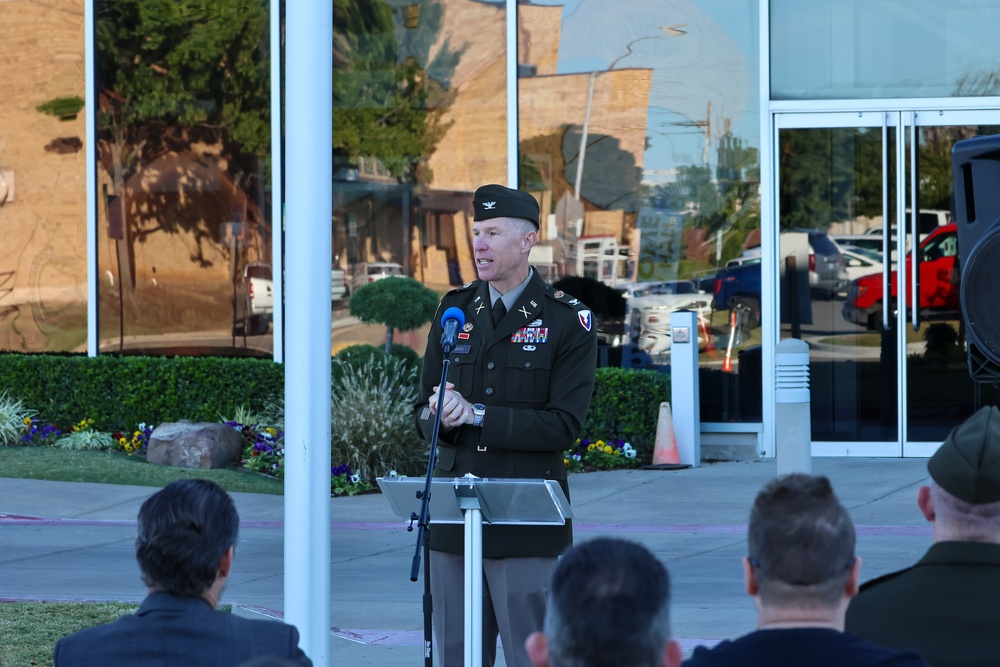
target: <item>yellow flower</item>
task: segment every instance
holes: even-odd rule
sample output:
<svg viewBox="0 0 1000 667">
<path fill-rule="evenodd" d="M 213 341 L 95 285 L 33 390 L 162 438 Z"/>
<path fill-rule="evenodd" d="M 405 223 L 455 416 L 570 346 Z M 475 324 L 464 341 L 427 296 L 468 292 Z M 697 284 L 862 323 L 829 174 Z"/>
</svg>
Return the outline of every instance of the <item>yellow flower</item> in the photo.
<svg viewBox="0 0 1000 667">
<path fill-rule="evenodd" d="M 598 440 L 596 444 L 597 444 L 598 447 L 603 449 L 604 448 L 606 443 L 602 440 Z"/>
<path fill-rule="evenodd" d="M 604 445 L 603 450 L 605 453 L 610 454 L 614 451 L 612 447 L 608 445 Z"/>
<path fill-rule="evenodd" d="M 23 419 L 23 422 L 25 426 L 30 426 L 32 422 L 31 418 L 29 417 L 27 417 Z"/>
<path fill-rule="evenodd" d="M 614 450 L 613 452 L 614 456 L 619 456 L 620 454 L 621 453 L 617 450 Z"/>
<path fill-rule="evenodd" d="M 120 437 L 118 442 L 119 442 L 120 445 L 125 446 L 127 442 L 126 438 L 122 437 Z"/>
<path fill-rule="evenodd" d="M 564 457 L 564 464 L 567 468 L 570 464 L 569 459 Z"/>
<path fill-rule="evenodd" d="M 587 448 L 588 451 L 594 451 L 597 447 L 597 445 L 593 443 L 591 443 Z"/>
<path fill-rule="evenodd" d="M 138 437 L 139 436 L 141 435 L 141 432 L 137 430 L 135 431 L 134 432 L 134 436 Z"/>
<path fill-rule="evenodd" d="M 267 427 L 264 431 L 273 436 L 276 436 L 277 432 L 276 428 L 271 427 Z"/>
</svg>

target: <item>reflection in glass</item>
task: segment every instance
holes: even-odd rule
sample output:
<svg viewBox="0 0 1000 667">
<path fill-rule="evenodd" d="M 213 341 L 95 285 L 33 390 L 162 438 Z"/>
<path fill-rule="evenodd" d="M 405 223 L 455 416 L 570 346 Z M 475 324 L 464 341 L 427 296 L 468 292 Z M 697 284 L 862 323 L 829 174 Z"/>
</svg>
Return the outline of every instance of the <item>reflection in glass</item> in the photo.
<svg viewBox="0 0 1000 667">
<path fill-rule="evenodd" d="M 382 344 L 385 327 L 359 325 L 348 319 L 351 294 L 367 282 L 369 268 L 376 264 L 389 265 L 441 292 L 476 279 L 471 246 L 472 194 L 480 184 L 506 182 L 506 129 L 505 12 L 502 5 L 466 0 L 336 0 L 334 7 L 334 97 L 333 270 L 347 283 L 346 295 L 334 299 L 333 352 L 356 343 Z M 423 352 L 427 329 L 397 335 L 394 340 Z"/>
<path fill-rule="evenodd" d="M 978 0 L 814 0 L 770 0 L 772 100 L 960 97 L 1000 95 L 1000 48 L 995 37 L 996 26 L 1000 23 L 1000 3 Z"/>
<path fill-rule="evenodd" d="M 83 112 L 83 4 L 63 3 L 57 11 L 51 3 L 0 3 L 0 81 L 4 82 L 0 98 L 0 224 L 4 246 L 0 258 L 0 351 L 35 352 L 86 350 L 87 335 L 86 202 L 84 150 L 85 118 Z"/>
<path fill-rule="evenodd" d="M 852 261 L 835 239 L 843 234 L 881 239 L 883 224 L 883 144 L 881 128 L 785 129 L 779 132 L 779 290 L 781 313 L 781 338 L 797 338 L 810 344 L 811 414 L 813 441 L 894 441 L 897 437 L 897 371 L 895 331 L 881 328 L 883 310 L 881 245 L 875 262 Z M 891 154 L 888 164 L 894 165 L 894 131 L 890 128 L 885 145 Z M 890 220 L 894 218 L 895 187 L 889 190 Z M 886 176 L 894 183 L 894 171 Z"/>
<path fill-rule="evenodd" d="M 957 228 L 953 223 L 951 149 L 958 140 L 1000 133 L 1000 126 L 967 126 L 917 128 L 918 215 L 917 230 L 919 244 L 916 294 L 918 298 L 914 301 L 910 274 L 914 258 L 912 252 L 907 254 L 906 291 L 908 308 L 918 308 L 918 331 L 908 324 L 906 328 L 907 343 L 908 439 L 915 441 L 942 441 L 955 426 L 972 414 L 979 405 L 996 403 L 998 395 L 996 386 L 974 384 L 969 374 L 964 325 L 962 321 L 959 295 L 961 276 Z"/>
<path fill-rule="evenodd" d="M 257 0 L 227 0 L 209 5 L 191 0 L 157 4 L 133 0 L 99 0 L 96 4 L 99 190 L 98 205 L 99 326 L 100 349 L 152 353 L 271 354 L 270 336 L 263 337 L 272 315 L 269 131 L 268 5 Z"/>
<path fill-rule="evenodd" d="M 699 312 L 703 421 L 755 421 L 760 419 L 760 363 L 747 375 L 740 370 L 740 352 L 760 343 L 760 327 L 733 324 L 728 301 L 713 305 L 716 272 L 759 238 L 756 1 L 706 0 L 679 3 L 656 0 L 630 3 L 627 13 L 613 3 L 596 0 L 519 2 L 519 185 L 539 199 L 545 221 L 532 260 L 554 278 L 579 275 L 598 283 L 587 293 L 572 292 L 585 302 L 601 293 L 600 287 L 614 287 L 626 298 L 625 322 L 596 311 L 599 340 L 611 347 L 623 341 L 622 365 L 664 368 L 670 364 L 670 312 L 682 308 Z M 754 316 L 759 320 L 759 286 Z"/>
</svg>

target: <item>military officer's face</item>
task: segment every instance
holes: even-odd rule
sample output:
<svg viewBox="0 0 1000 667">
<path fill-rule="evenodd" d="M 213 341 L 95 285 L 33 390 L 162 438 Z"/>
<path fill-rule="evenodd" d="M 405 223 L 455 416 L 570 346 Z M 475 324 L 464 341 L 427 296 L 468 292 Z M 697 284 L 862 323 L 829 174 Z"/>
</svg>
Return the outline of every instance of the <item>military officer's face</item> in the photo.
<svg viewBox="0 0 1000 667">
<path fill-rule="evenodd" d="M 528 254 L 537 240 L 537 234 L 532 223 L 523 220 L 507 218 L 496 218 L 473 223 L 475 261 L 479 278 L 488 281 L 502 293 L 506 293 L 524 281 L 528 274 Z"/>
</svg>

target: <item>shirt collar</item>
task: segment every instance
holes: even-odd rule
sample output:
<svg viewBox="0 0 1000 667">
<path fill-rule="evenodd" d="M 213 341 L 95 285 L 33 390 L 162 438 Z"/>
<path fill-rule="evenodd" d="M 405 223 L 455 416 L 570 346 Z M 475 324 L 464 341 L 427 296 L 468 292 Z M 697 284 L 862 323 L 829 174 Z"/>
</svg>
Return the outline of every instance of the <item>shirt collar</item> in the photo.
<svg viewBox="0 0 1000 667">
<path fill-rule="evenodd" d="M 529 271 L 527 277 L 523 282 L 502 296 L 490 282 L 489 287 L 491 307 L 496 303 L 497 299 L 502 299 L 508 311 L 515 305 L 533 276 L 534 268 L 529 266 Z"/>
</svg>

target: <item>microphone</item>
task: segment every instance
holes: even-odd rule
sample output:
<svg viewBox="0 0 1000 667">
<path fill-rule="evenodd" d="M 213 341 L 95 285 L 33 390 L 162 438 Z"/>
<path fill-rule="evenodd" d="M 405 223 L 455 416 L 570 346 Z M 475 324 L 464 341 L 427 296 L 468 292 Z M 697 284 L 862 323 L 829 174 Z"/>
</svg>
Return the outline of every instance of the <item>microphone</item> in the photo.
<svg viewBox="0 0 1000 667">
<path fill-rule="evenodd" d="M 465 324 L 465 317 L 464 313 L 460 308 L 454 307 L 449 307 L 442 315 L 441 323 L 444 330 L 442 335 L 441 342 L 442 347 L 446 353 L 451 351 L 456 346 L 456 338 L 458 330 Z"/>
</svg>

